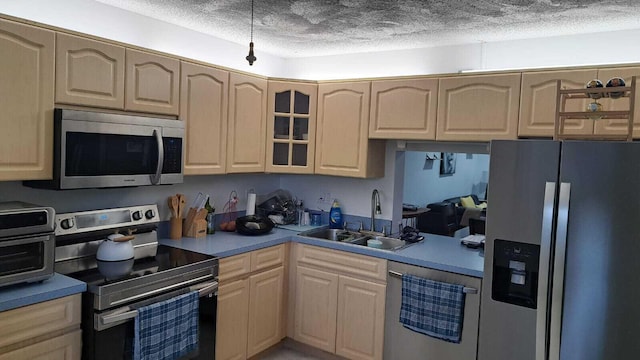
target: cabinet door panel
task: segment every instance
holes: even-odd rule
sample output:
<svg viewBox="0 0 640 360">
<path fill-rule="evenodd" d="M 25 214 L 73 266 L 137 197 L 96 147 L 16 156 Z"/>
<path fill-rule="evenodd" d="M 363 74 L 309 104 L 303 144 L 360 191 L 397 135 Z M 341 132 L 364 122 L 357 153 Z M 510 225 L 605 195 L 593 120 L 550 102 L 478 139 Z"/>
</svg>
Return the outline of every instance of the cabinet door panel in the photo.
<svg viewBox="0 0 640 360">
<path fill-rule="evenodd" d="M 488 141 L 494 139 L 517 139 L 518 112 L 520 96 L 520 73 L 515 74 L 470 76 L 460 76 L 440 79 L 438 95 L 437 140 L 458 141 Z"/>
<path fill-rule="evenodd" d="M 56 38 L 56 103 L 63 103 L 120 109 L 124 109 L 124 89 L 125 51 L 123 47 L 61 33 L 57 33 Z"/>
<path fill-rule="evenodd" d="M 369 132 L 369 138 L 394 139 L 408 139 L 435 140 L 438 79 L 420 79 L 416 80 L 400 80 L 378 81 L 372 82 L 371 95 L 371 116 Z"/>
<path fill-rule="evenodd" d="M 338 312 L 336 346 L 336 354 L 351 359 L 382 359 L 383 355 L 385 304 L 386 286 L 366 281 L 340 276 L 339 281 L 338 300 Z"/>
<path fill-rule="evenodd" d="M 269 81 L 268 101 L 266 161 L 266 171 L 276 173 L 303 173 L 310 174 L 314 172 L 317 92 L 317 85 L 315 84 L 275 81 Z"/>
<path fill-rule="evenodd" d="M 179 95 L 180 65 L 179 60 L 158 55 L 127 49 L 126 54 L 126 89 L 125 106 L 126 110 L 165 114 L 177 115 L 179 111 Z"/>
<path fill-rule="evenodd" d="M 606 119 L 595 121 L 595 126 L 594 133 L 598 135 L 612 135 L 627 134 L 627 119 Z M 640 67 L 629 67 L 625 68 L 616 68 L 602 69 L 598 70 L 598 78 L 605 84 L 611 77 L 620 77 L 624 79 L 627 86 L 631 86 L 632 76 L 636 76 L 638 81 L 640 81 Z M 625 111 L 629 110 L 629 97 L 614 99 L 602 99 L 598 101 L 602 104 L 603 110 L 612 111 Z M 636 91 L 633 137 L 640 138 L 640 91 Z"/>
<path fill-rule="evenodd" d="M 31 360 L 81 360 L 82 332 L 79 328 L 78 330 L 43 341 L 6 353 L 0 355 L 0 360 L 28 359 Z"/>
<path fill-rule="evenodd" d="M 554 71 L 523 73 L 522 78 L 522 88 L 518 135 L 522 137 L 534 136 L 552 137 L 554 133 L 557 96 L 557 80 L 562 80 L 562 86 L 568 89 L 584 88 L 586 83 L 590 80 L 596 78 L 597 69 L 585 69 L 587 70 L 563 71 Z M 593 130 L 593 120 L 584 120 L 570 119 L 565 121 L 565 134 L 591 134 Z M 565 111 L 584 111 L 589 100 L 578 101 L 572 100 L 566 103 Z"/>
<path fill-rule="evenodd" d="M 379 177 L 384 175 L 384 140 L 368 140 L 370 88 L 370 82 L 358 82 L 356 83 L 344 83 L 320 84 L 318 90 L 318 108 L 316 142 L 316 154 L 315 173 L 319 174 L 358 177 Z"/>
<path fill-rule="evenodd" d="M 246 75 L 231 73 L 230 78 L 228 137 L 227 154 L 227 173 L 263 172 L 265 168 L 266 120 L 267 106 L 267 80 Z"/>
<path fill-rule="evenodd" d="M 221 174 L 225 172 L 227 128 L 228 88 L 229 72 L 190 63 L 181 62 L 181 87 L 180 120 L 185 121 L 186 135 L 186 151 L 184 171 L 185 175 L 216 174 Z"/>
<path fill-rule="evenodd" d="M 284 336 L 282 329 L 284 289 L 284 269 L 283 266 L 251 276 L 249 280 L 250 285 L 249 318 L 247 352 L 247 356 L 250 357 L 278 343 Z"/>
<path fill-rule="evenodd" d="M 249 296 L 249 292 L 248 279 L 242 279 L 226 284 L 220 285 L 218 294 L 217 311 L 216 338 L 216 351 L 215 358 L 218 360 L 245 360 L 247 357 L 247 340 Z"/>
<path fill-rule="evenodd" d="M 52 178 L 53 140 L 54 74 L 54 50 L 55 34 L 51 31 L 0 19 L 0 98 L 0 108 L 3 112 L 0 121 L 0 180 L 15 180 L 48 179 Z"/>
<path fill-rule="evenodd" d="M 338 275 L 298 266 L 296 274 L 296 300 L 294 334 L 295 340 L 329 352 L 335 352 L 337 299 L 338 293 Z"/>
</svg>

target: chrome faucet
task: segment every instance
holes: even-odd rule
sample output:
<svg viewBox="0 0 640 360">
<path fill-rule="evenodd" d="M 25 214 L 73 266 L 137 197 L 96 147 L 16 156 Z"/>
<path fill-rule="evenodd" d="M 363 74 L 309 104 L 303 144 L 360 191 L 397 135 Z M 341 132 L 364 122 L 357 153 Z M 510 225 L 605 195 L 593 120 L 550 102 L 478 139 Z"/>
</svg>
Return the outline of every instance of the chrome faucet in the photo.
<svg viewBox="0 0 640 360">
<path fill-rule="evenodd" d="M 370 229 L 371 231 L 375 231 L 375 214 L 381 215 L 380 199 L 378 189 L 374 189 L 372 193 L 371 204 L 371 224 Z"/>
</svg>

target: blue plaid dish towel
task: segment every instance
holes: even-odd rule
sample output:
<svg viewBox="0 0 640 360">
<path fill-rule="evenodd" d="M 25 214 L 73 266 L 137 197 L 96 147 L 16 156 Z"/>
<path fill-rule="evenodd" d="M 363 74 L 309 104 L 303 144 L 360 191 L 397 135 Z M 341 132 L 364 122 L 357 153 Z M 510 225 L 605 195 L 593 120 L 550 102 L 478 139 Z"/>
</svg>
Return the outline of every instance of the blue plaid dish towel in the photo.
<svg viewBox="0 0 640 360">
<path fill-rule="evenodd" d="M 138 314 L 135 318 L 134 341 L 134 360 L 173 360 L 185 355 L 197 349 L 198 339 L 199 293 L 195 291 L 163 301 L 139 308 Z"/>
<path fill-rule="evenodd" d="M 411 275 L 405 274 L 402 277 L 402 297 L 400 315 L 400 322 L 408 329 L 436 338 L 455 343 L 459 343 L 461 338 L 464 308 L 464 286 L 434 281 Z"/>
</svg>

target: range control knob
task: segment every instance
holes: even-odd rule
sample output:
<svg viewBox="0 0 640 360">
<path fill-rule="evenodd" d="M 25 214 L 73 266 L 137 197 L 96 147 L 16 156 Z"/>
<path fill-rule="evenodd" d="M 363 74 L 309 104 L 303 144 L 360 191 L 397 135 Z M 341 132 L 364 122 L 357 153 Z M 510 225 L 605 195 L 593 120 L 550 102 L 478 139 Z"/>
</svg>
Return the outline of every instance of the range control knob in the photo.
<svg viewBox="0 0 640 360">
<path fill-rule="evenodd" d="M 153 209 L 150 209 L 145 212 L 145 217 L 148 219 L 153 219 L 155 217 L 155 213 Z"/>
<path fill-rule="evenodd" d="M 75 225 L 74 222 L 73 218 L 66 218 L 68 219 L 64 219 L 60 222 L 60 226 L 64 229 L 69 229 L 73 227 Z"/>
<path fill-rule="evenodd" d="M 142 215 L 141 211 L 138 210 L 138 211 L 133 212 L 132 215 L 133 219 L 136 221 L 140 220 L 142 219 Z"/>
</svg>

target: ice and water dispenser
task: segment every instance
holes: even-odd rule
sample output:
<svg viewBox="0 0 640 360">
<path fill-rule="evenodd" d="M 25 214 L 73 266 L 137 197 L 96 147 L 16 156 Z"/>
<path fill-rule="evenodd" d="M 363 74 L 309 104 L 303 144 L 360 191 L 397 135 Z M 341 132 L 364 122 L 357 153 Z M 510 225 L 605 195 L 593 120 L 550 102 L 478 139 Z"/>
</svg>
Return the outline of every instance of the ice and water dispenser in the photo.
<svg viewBox="0 0 640 360">
<path fill-rule="evenodd" d="M 538 276 L 540 246 L 536 245 L 504 240 L 496 239 L 494 243 L 493 271 L 492 288 L 492 297 L 494 300 L 536 309 L 537 305 L 537 298 Z"/>
</svg>

